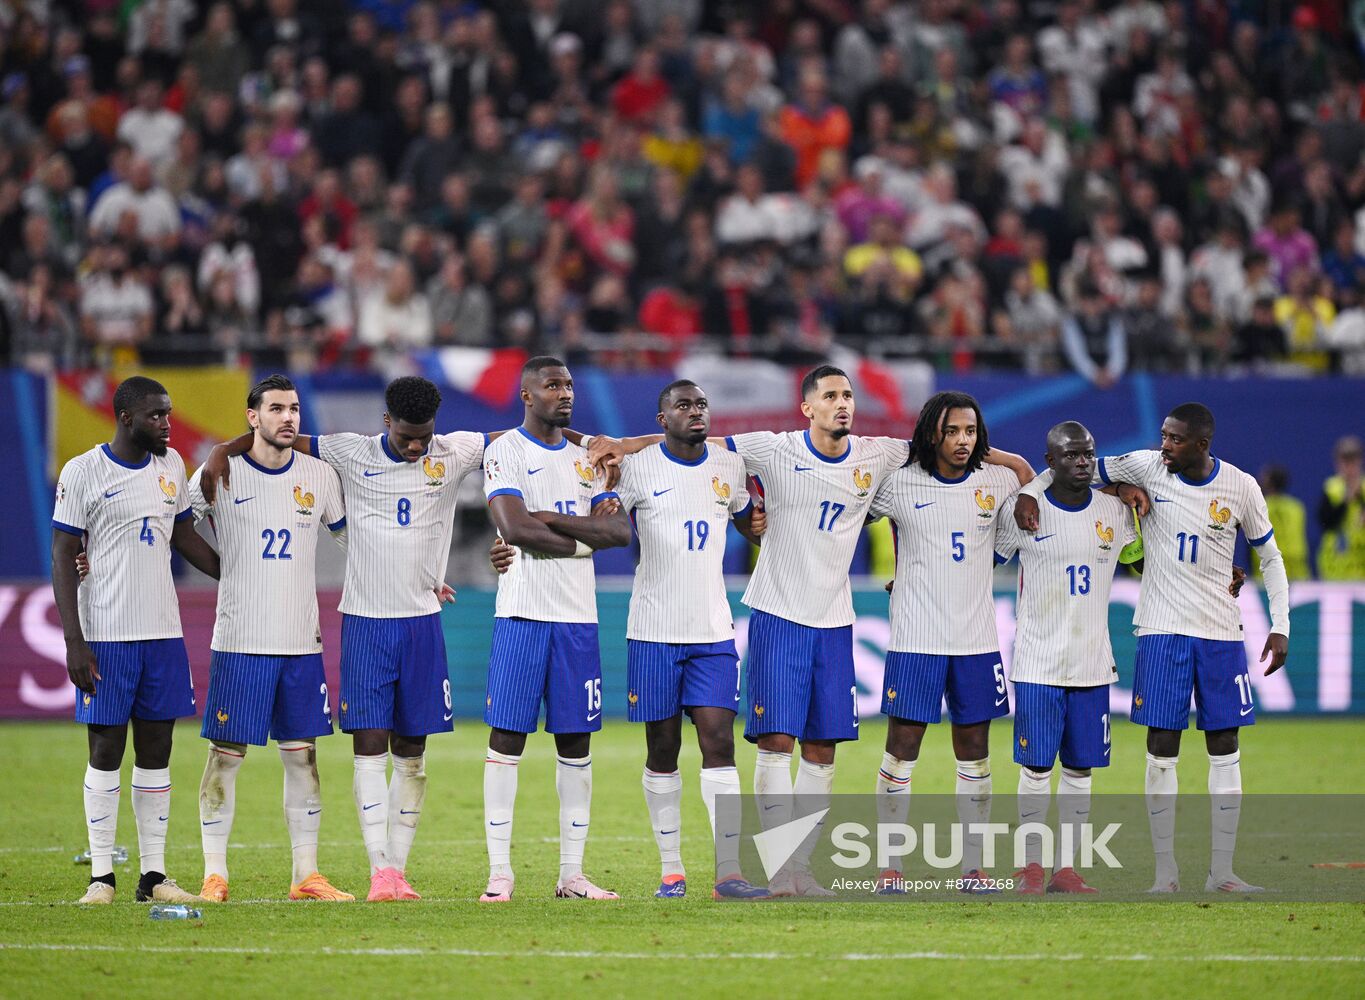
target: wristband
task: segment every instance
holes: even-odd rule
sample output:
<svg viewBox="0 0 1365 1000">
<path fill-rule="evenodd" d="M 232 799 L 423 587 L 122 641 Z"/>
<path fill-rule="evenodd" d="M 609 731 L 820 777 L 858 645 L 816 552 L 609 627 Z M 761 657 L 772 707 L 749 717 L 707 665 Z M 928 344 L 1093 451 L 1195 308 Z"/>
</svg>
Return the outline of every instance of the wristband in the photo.
<svg viewBox="0 0 1365 1000">
<path fill-rule="evenodd" d="M 585 435 L 580 438 L 579 446 L 584 449 L 588 449 L 595 436 L 593 435 Z"/>
<path fill-rule="evenodd" d="M 576 547 L 572 557 L 575 558 L 582 558 L 591 556 L 594 550 L 581 540 L 576 542 Z"/>
</svg>

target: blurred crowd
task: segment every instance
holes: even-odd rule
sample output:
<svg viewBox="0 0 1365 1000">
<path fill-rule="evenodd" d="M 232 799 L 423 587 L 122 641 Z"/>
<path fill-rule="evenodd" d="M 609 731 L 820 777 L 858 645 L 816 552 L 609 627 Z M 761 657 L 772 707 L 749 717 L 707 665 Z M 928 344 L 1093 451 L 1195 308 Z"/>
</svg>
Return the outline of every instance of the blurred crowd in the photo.
<svg viewBox="0 0 1365 1000">
<path fill-rule="evenodd" d="M 1209 373 L 1255 369 L 1365 372 L 1365 0 L 977 0 L 218 0 L 0 0 L 0 360 L 44 370 L 119 361 L 277 364 L 296 370 L 384 366 L 416 349 L 448 345 L 542 349 L 615 366 L 658 365 L 694 349 L 806 361 L 841 345 L 882 357 L 922 357 L 942 369 L 1074 370 L 1105 387 L 1130 370 Z"/>
</svg>

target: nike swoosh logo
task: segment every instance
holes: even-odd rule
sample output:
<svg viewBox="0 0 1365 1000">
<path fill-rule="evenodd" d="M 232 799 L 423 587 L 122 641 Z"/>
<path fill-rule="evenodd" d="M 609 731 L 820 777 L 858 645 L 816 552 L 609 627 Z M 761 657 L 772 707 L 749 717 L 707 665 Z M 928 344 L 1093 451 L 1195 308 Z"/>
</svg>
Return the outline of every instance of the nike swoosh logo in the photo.
<svg viewBox="0 0 1365 1000">
<path fill-rule="evenodd" d="M 168 821 L 169 818 L 168 815 L 164 815 L 159 817 L 159 821 L 164 822 Z"/>
<path fill-rule="evenodd" d="M 106 819 L 108 819 L 111 814 L 106 814 L 106 815 L 93 819 L 89 821 L 92 825 L 101 822 Z"/>
<path fill-rule="evenodd" d="M 450 721 L 453 717 L 453 713 L 448 713 L 443 716 L 443 721 Z"/>
<path fill-rule="evenodd" d="M 512 821 L 508 820 L 509 821 L 489 821 L 489 826 L 498 826 L 507 825 Z"/>
<path fill-rule="evenodd" d="M 571 821 L 571 826 L 575 828 L 584 828 L 588 826 L 588 823 L 579 823 L 576 821 Z"/>
<path fill-rule="evenodd" d="M 1249 706 L 1239 712 L 1240 716 L 1245 716 L 1254 710 L 1254 706 Z"/>
<path fill-rule="evenodd" d="M 322 809 L 316 809 L 312 810 L 308 810 L 307 815 L 311 816 L 320 813 Z"/>
<path fill-rule="evenodd" d="M 103 494 L 105 498 L 111 498 L 125 491 L 124 489 L 120 489 L 111 492 L 107 491 Z"/>
<path fill-rule="evenodd" d="M 900 787 L 893 787 L 885 789 L 885 793 L 888 794 L 900 793 L 901 792 L 908 791 L 908 789 Z"/>
<path fill-rule="evenodd" d="M 202 821 L 201 824 L 203 826 L 216 825 L 222 822 L 221 820 L 217 821 Z"/>
<path fill-rule="evenodd" d="M 672 491 L 673 488 L 669 488 L 661 491 L 654 491 L 653 494 L 654 497 L 658 497 Z"/>
<path fill-rule="evenodd" d="M 662 830 L 658 832 L 662 836 L 666 836 L 675 834 L 679 831 L 676 829 L 672 830 Z"/>
<path fill-rule="evenodd" d="M 922 509 L 926 507 L 934 505 L 937 502 L 928 502 L 922 504 L 916 502 L 914 506 L 916 510 Z"/>
<path fill-rule="evenodd" d="M 375 803 L 371 804 L 367 804 L 362 806 L 363 811 L 368 811 L 373 808 L 377 807 L 381 803 Z"/>
<path fill-rule="evenodd" d="M 587 716 L 587 722 L 595 721 L 599 717 L 601 713 L 600 712 L 594 713 Z"/>
<path fill-rule="evenodd" d="M 400 808 L 400 815 L 416 815 L 420 814 L 420 810 L 404 810 Z"/>
<path fill-rule="evenodd" d="M 367 478 L 378 476 L 385 474 L 388 470 L 384 470 L 377 472 L 372 472 L 366 469 L 363 474 Z"/>
<path fill-rule="evenodd" d="M 725 833 L 724 836 L 726 839 L 733 838 L 740 835 L 737 833 Z"/>
<path fill-rule="evenodd" d="M 798 472 L 811 471 L 813 467 L 802 467 L 798 465 L 794 467 L 794 471 Z"/>
<path fill-rule="evenodd" d="M 1220 805 L 1220 811 L 1226 811 L 1236 809 L 1240 809 L 1240 805 L 1226 806 Z"/>
<path fill-rule="evenodd" d="M 1041 542 L 1047 539 L 1055 536 L 1055 533 L 1042 536 L 1034 536 L 1034 542 Z"/>
<path fill-rule="evenodd" d="M 530 475 L 534 475 L 541 471 L 543 471 L 544 467 L 539 467 L 535 469 L 528 469 L 527 474 Z"/>
<path fill-rule="evenodd" d="M 778 807 L 779 804 L 764 805 L 764 810 L 767 811 Z"/>
<path fill-rule="evenodd" d="M 1154 816 L 1159 815 L 1163 813 L 1169 809 L 1169 807 L 1165 807 L 1158 810 L 1150 811 L 1148 815 Z"/>
<path fill-rule="evenodd" d="M 1154 498 L 1154 502 L 1159 503 L 1166 503 L 1173 502 L 1173 500 L 1165 498 Z"/>
<path fill-rule="evenodd" d="M 998 707 L 1006 703 L 1008 696 L 1006 695 L 994 703 Z"/>
<path fill-rule="evenodd" d="M 249 501 L 255 499 L 254 495 L 253 497 L 241 498 L 233 498 L 234 505 L 238 505 Z"/>
</svg>

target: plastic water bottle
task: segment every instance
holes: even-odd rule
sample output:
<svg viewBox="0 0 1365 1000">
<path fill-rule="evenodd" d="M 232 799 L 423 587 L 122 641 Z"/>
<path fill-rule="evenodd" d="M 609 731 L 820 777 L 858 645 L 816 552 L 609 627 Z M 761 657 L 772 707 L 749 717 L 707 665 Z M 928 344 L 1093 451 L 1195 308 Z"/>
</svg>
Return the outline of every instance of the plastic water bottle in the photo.
<svg viewBox="0 0 1365 1000">
<path fill-rule="evenodd" d="M 174 905 L 154 905 L 150 908 L 149 915 L 151 920 L 197 920 L 202 919 L 202 910 L 181 904 Z"/>
</svg>

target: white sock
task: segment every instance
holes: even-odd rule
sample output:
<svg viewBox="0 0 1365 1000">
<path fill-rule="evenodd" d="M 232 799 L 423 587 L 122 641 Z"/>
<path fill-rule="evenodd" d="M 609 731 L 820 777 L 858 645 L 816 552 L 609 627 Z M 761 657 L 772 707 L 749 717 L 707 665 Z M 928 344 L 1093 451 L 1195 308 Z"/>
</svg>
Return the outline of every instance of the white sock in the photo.
<svg viewBox="0 0 1365 1000">
<path fill-rule="evenodd" d="M 655 840 L 659 850 L 662 877 L 686 873 L 681 858 L 680 836 L 682 785 L 680 773 L 676 770 L 670 773 L 653 772 L 646 767 L 643 772 L 642 783 Z"/>
<path fill-rule="evenodd" d="M 235 787 L 237 776 L 245 756 L 245 748 L 232 748 L 211 743 L 199 792 L 199 811 L 201 823 L 201 839 L 204 858 L 204 876 L 218 875 L 227 880 L 227 849 L 235 814 Z"/>
<path fill-rule="evenodd" d="M 1146 800 L 1158 882 L 1175 880 L 1178 870 L 1174 857 L 1174 841 L 1178 784 L 1176 768 L 1178 757 L 1159 757 L 1148 753 L 1145 783 Z"/>
<path fill-rule="evenodd" d="M 912 776 L 916 761 L 900 759 L 888 752 L 884 752 L 875 787 L 877 816 L 880 823 L 905 823 L 908 815 Z"/>
<path fill-rule="evenodd" d="M 557 757 L 556 784 L 560 805 L 560 883 L 565 882 L 573 876 L 581 873 L 589 827 L 592 786 L 591 754 L 579 759 Z"/>
<path fill-rule="evenodd" d="M 739 861 L 741 820 L 738 796 L 742 793 L 737 767 L 702 768 L 700 772 L 700 790 L 707 811 L 715 847 L 716 876 L 718 880 L 740 876 L 741 871 Z M 717 814 L 717 796 L 736 796 L 734 802 L 726 803 L 718 821 Z"/>
<path fill-rule="evenodd" d="M 828 809 L 836 765 L 816 763 L 802 758 L 799 762 L 793 792 L 802 801 L 800 807 L 802 815 L 809 815 Z M 824 824 L 823 818 L 813 828 L 793 855 L 792 864 L 799 869 L 808 869 L 813 850 L 820 837 Z"/>
<path fill-rule="evenodd" d="M 1211 799 L 1212 821 L 1212 848 L 1210 873 L 1216 880 L 1223 881 L 1233 877 L 1232 866 L 1239 820 L 1242 795 L 1240 771 L 1240 751 L 1225 755 L 1209 755 L 1208 789 Z"/>
<path fill-rule="evenodd" d="M 423 754 L 415 757 L 392 756 L 393 769 L 389 792 L 388 838 L 390 863 L 399 870 L 404 872 L 420 816 L 427 786 Z"/>
<path fill-rule="evenodd" d="M 792 753 L 758 750 L 756 758 L 753 785 L 759 811 L 760 826 L 765 830 L 790 822 L 793 817 L 793 785 L 791 773 Z"/>
<path fill-rule="evenodd" d="M 1076 848 L 1080 841 L 1080 826 L 1089 821 L 1092 779 L 1091 774 L 1082 774 L 1072 769 L 1063 767 L 1058 789 L 1058 843 L 1055 869 L 1074 868 L 1074 857 Z"/>
<path fill-rule="evenodd" d="M 487 751 L 484 774 L 484 811 L 486 843 L 491 875 L 511 876 L 510 851 L 515 801 L 517 793 L 519 756 L 501 754 L 491 749 Z"/>
<path fill-rule="evenodd" d="M 1018 821 L 1020 826 L 1027 824 L 1046 824 L 1050 802 L 1051 788 L 1051 771 L 1035 772 L 1026 767 L 1021 767 L 1017 795 Z M 1035 834 L 1027 836 L 1025 842 L 1025 865 L 1042 864 L 1043 837 Z"/>
<path fill-rule="evenodd" d="M 317 858 L 322 806 L 315 744 L 307 741 L 288 741 L 278 744 L 284 771 L 283 792 L 284 811 L 292 850 L 292 884 L 297 885 L 319 870 Z"/>
<path fill-rule="evenodd" d="M 140 871 L 144 874 L 151 872 L 165 873 L 165 845 L 167 837 L 171 783 L 169 768 L 145 769 L 134 766 L 132 774 L 132 798 L 139 843 Z"/>
<path fill-rule="evenodd" d="M 113 874 L 112 854 L 115 844 L 121 786 L 119 770 L 101 771 L 88 764 L 83 785 L 83 793 L 91 863 L 91 878 Z"/>
<path fill-rule="evenodd" d="M 962 868 L 963 873 L 982 869 L 983 838 L 981 834 L 973 834 L 966 831 L 970 824 L 984 824 L 989 822 L 992 788 L 989 758 L 971 761 L 957 760 L 956 803 L 959 822 L 964 825 L 964 850 Z"/>
<path fill-rule="evenodd" d="M 353 793 L 365 848 L 370 862 L 371 875 L 381 869 L 392 867 L 388 854 L 388 796 L 387 774 L 388 752 L 376 756 L 354 755 Z"/>
</svg>

